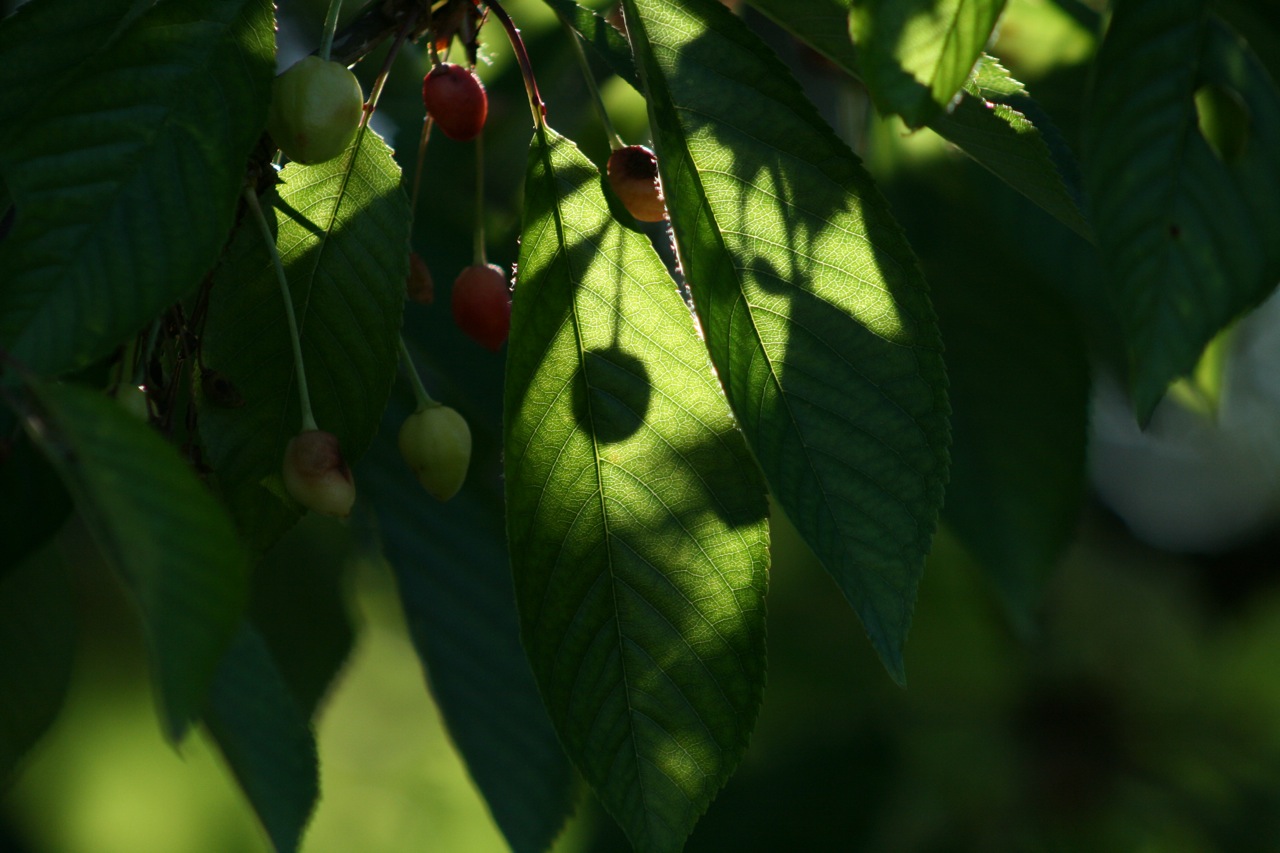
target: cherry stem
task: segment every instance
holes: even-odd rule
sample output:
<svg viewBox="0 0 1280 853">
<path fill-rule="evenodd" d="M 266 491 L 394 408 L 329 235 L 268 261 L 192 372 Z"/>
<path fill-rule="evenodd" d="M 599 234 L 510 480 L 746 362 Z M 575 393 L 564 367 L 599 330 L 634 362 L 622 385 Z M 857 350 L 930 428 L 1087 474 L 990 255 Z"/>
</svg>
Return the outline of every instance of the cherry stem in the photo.
<svg viewBox="0 0 1280 853">
<path fill-rule="evenodd" d="M 486 0 L 485 4 L 501 21 L 511 43 L 523 76 L 533 117 L 535 127 L 540 129 L 544 126 L 546 109 L 545 104 L 541 97 L 526 48 L 515 24 L 497 0 Z M 472 0 L 474 6 L 480 7 L 481 0 Z"/>
<path fill-rule="evenodd" d="M 402 334 L 399 338 L 400 352 L 414 391 L 416 402 L 416 412 L 420 412 L 426 409 L 440 404 L 429 395 L 415 366 L 411 355 Z"/>
<path fill-rule="evenodd" d="M 417 20 L 417 13 L 411 12 L 406 14 L 404 19 L 397 31 L 395 39 L 376 77 L 369 96 L 364 108 L 363 124 L 367 124 L 372 115 L 386 82 L 392 65 Z"/>
<path fill-rule="evenodd" d="M 475 138 L 475 167 L 476 171 L 475 190 L 475 221 L 473 250 L 474 264 L 479 265 L 484 265 L 488 262 L 485 251 L 484 204 L 484 157 L 483 132 Z"/>
<path fill-rule="evenodd" d="M 319 51 L 319 55 L 321 59 L 328 61 L 330 57 L 342 0 L 330 0 L 322 30 L 322 39 Z"/>
<path fill-rule="evenodd" d="M 245 187 L 244 195 L 248 205 L 259 227 L 272 259 L 283 298 L 298 382 L 303 431 L 318 429 L 312 409 L 304 365 L 299 333 L 291 294 L 280 255 L 257 196 L 252 187 Z"/>
<path fill-rule="evenodd" d="M 616 151 L 627 146 L 626 143 L 621 139 L 610 119 L 593 73 L 581 44 L 579 35 L 565 16 L 560 14 L 559 18 L 571 41 L 594 105 L 595 109 L 608 138 L 611 150 Z"/>
</svg>

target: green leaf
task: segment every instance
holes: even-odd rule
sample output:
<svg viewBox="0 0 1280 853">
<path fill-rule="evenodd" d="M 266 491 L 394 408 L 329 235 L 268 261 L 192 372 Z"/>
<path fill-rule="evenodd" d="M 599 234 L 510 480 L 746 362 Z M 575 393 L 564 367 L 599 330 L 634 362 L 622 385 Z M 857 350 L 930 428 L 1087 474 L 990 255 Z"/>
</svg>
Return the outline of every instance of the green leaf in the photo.
<svg viewBox="0 0 1280 853">
<path fill-rule="evenodd" d="M 1075 158 L 1022 86 L 990 56 L 983 56 L 966 82 L 953 109 L 935 114 L 926 125 L 1012 187 L 1087 239 L 1093 240 L 1091 227 L 1081 211 L 1083 193 Z M 862 72 L 845 23 L 852 0 L 749 0 L 756 7 L 851 75 L 862 78 Z M 1028 115 L 1031 111 L 1038 115 L 1034 122 Z"/>
<path fill-rule="evenodd" d="M 26 117 L 45 103 L 57 97 L 64 86 L 79 82 L 87 65 L 111 49 L 116 40 L 151 3 L 147 0 L 81 0 L 77 2 L 36 0 L 22 6 L 11 16 L 0 22 L 0 54 L 7 58 L 0 68 L 0 145 L 23 129 Z M 59 50 L 48 49 L 55 42 Z"/>
<path fill-rule="evenodd" d="M 1084 238 L 1094 241 L 1092 228 L 1082 210 L 1083 191 L 1076 163 L 1052 124 L 1042 117 L 1034 123 L 1018 107 L 1028 109 L 1034 106 L 1022 84 L 1010 76 L 996 59 L 984 55 L 954 109 L 936 116 L 928 123 L 929 127 Z"/>
<path fill-rule="evenodd" d="M 469 479 L 457 496 L 443 505 L 428 495 L 401 459 L 395 443 L 400 425 L 413 409 L 407 393 L 390 405 L 378 437 L 356 475 L 377 519 L 379 538 L 396 577 L 407 624 L 433 695 L 456 746 L 513 852 L 547 851 L 572 809 L 575 775 L 547 715 L 521 642 L 503 521 L 501 486 L 497 477 L 484 477 L 498 459 L 494 436 L 484 436 L 479 419 L 468 414 L 476 447 Z"/>
<path fill-rule="evenodd" d="M 261 636 L 298 706 L 309 719 L 315 716 L 354 644 L 354 634 L 347 606 L 348 580 L 346 570 L 354 555 L 346 526 L 336 520 L 312 514 L 291 529 L 262 559 L 254 569 L 250 614 L 254 630 Z"/>
<path fill-rule="evenodd" d="M 24 434 L 19 433 L 10 444 L 0 437 L 0 494 L 12 496 L 0 518 L 0 576 L 19 564 L 37 550 L 57 532 L 70 515 L 72 507 L 71 499 L 55 471 Z M 11 435 L 6 428 L 0 435 Z M 0 415 L 0 423 L 8 420 Z"/>
<path fill-rule="evenodd" d="M 509 536 L 524 643 L 554 724 L 571 757 L 638 851 L 677 850 L 745 752 L 764 682 L 764 603 L 769 537 L 763 489 L 683 302 L 647 238 L 612 220 L 598 171 L 571 143 L 544 127 L 536 131 L 530 151 L 506 386 L 505 459 Z"/>
<path fill-rule="evenodd" d="M 168 0 L 155 6 L 76 66 L 74 77 L 59 78 L 57 90 L 23 117 L 20 132 L 0 142 L 0 167 L 18 210 L 14 230 L 0 245 L 0 267 L 7 275 L 0 294 L 0 343 L 36 373 L 61 373 L 89 363 L 138 330 L 167 305 L 192 291 L 217 258 L 230 228 L 248 154 L 262 131 L 274 62 L 273 18 L 268 0 Z"/>
<path fill-rule="evenodd" d="M 714 1 L 626 0 L 629 26 L 645 81 L 663 181 L 681 258 L 718 375 L 773 493 L 853 605 L 890 674 L 903 680 L 902 648 L 944 492 L 948 442 L 946 382 L 934 314 L 912 252 L 878 191 L 856 158 L 821 120 L 781 63 L 740 21 Z"/>
<path fill-rule="evenodd" d="M 62 705 L 70 678 L 77 636 L 73 598 L 67 571 L 56 551 L 47 548 L 0 578 L 0 789 L 12 778 L 19 761 L 52 723 Z"/>
<path fill-rule="evenodd" d="M 1096 79 L 1086 123 L 1083 161 L 1110 292 L 1126 345 L 1129 388 L 1139 420 L 1146 419 L 1174 379 L 1192 372 L 1205 346 L 1224 325 L 1268 296 L 1280 274 L 1280 159 L 1280 93 L 1246 45 L 1222 24 L 1207 17 L 1201 0 L 1124 0 L 1117 4 L 1097 60 Z M 1198 125 L 1196 94 L 1210 86 L 1233 98 L 1249 121 L 1236 156 L 1221 160 Z"/>
<path fill-rule="evenodd" d="M 407 199 L 400 186 L 400 171 L 384 141 L 368 130 L 340 158 L 314 166 L 289 165 L 281 173 L 277 201 L 268 196 L 262 203 L 279 205 L 277 246 L 282 255 L 298 321 L 312 404 L 319 427 L 337 435 L 349 465 L 354 463 L 371 443 L 394 381 L 408 267 L 410 218 Z M 302 509 L 285 496 L 280 470 L 285 445 L 300 429 L 301 413 L 284 306 L 279 284 L 259 229 L 246 217 L 214 281 L 204 342 L 203 363 L 236 391 L 237 407 L 206 392 L 201 401 L 201 433 L 223 492 L 249 542 L 259 551 L 271 545 L 298 517 Z"/>
<path fill-rule="evenodd" d="M 216 667 L 244 612 L 249 565 L 226 513 L 171 445 L 109 398 L 75 385 L 31 384 L 33 403 L 24 420 L 27 431 L 59 471 L 104 556 L 119 574 L 138 608 L 151 654 L 167 736 L 177 741 L 189 722 L 199 717 Z"/>
<path fill-rule="evenodd" d="M 584 42 L 594 50 L 609 66 L 613 72 L 638 90 L 641 86 L 626 37 L 596 12 L 581 6 L 573 0 L 543 0 L 581 36 Z"/>
<path fill-rule="evenodd" d="M 912 127 L 920 127 L 951 104 L 971 74 L 1004 7 L 1004 0 L 854 0 L 849 20 L 850 33 L 858 47 L 863 78 L 882 112 L 899 114 Z"/>
<path fill-rule="evenodd" d="M 278 852 L 297 851 L 303 830 L 318 798 L 318 773 L 316 747 L 308 717 L 296 704 L 261 636 L 245 622 L 218 667 L 204 720 Z"/>
</svg>

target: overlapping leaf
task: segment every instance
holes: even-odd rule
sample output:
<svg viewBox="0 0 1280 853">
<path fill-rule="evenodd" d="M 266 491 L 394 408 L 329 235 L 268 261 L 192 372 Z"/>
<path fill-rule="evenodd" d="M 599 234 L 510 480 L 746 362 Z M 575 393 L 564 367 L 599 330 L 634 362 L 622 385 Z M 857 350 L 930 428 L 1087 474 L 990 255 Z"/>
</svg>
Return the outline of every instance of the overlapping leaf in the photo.
<svg viewBox="0 0 1280 853">
<path fill-rule="evenodd" d="M 1280 93 L 1244 43 L 1206 13 L 1202 0 L 1125 0 L 1117 4 L 1100 53 L 1086 130 L 1084 166 L 1106 272 L 1127 350 L 1129 386 L 1138 418 L 1147 418 L 1173 379 L 1191 372 L 1205 346 L 1226 323 L 1267 296 L 1280 275 L 1280 158 Z M 1221 92 L 1235 104 L 1246 122 L 1232 151 L 1215 152 L 1198 124 L 1196 94 L 1205 90 Z"/>
<path fill-rule="evenodd" d="M 76 642 L 76 628 L 71 585 L 65 568 L 56 552 L 47 548 L 0 578 L 0 788 L 13 777 L 18 762 L 50 725 L 61 707 L 70 678 Z"/>
<path fill-rule="evenodd" d="M 580 5 L 572 0 L 544 0 L 569 26 L 581 35 L 583 39 L 609 66 L 614 73 L 639 90 L 640 84 L 625 36 L 597 13 Z"/>
<path fill-rule="evenodd" d="M 992 57 L 983 57 L 962 89 L 953 109 L 936 113 L 927 123 L 928 127 L 1081 235 L 1092 240 L 1092 231 L 1080 209 L 1081 190 L 1074 161 L 1064 145 L 1049 145 L 1056 132 L 1042 117 L 1033 122 L 1026 113 L 1033 103 L 1025 91 Z M 862 78 L 862 71 L 845 23 L 852 0 L 749 0 L 753 5 L 852 75 Z"/>
<path fill-rule="evenodd" d="M 118 571 L 138 608 L 151 654 L 167 734 L 176 741 L 190 722 L 200 716 L 216 666 L 242 618 L 247 589 L 248 562 L 228 516 L 173 447 L 111 399 L 75 385 L 41 384 L 30 387 L 35 401 L 26 420 L 27 431 L 58 470 L 108 562 Z"/>
<path fill-rule="evenodd" d="M 952 102 L 970 75 L 1002 11 L 1005 0 L 854 0 L 849 21 L 850 30 L 858 49 L 864 79 L 882 111 L 901 115 L 910 127 L 920 127 Z"/>
<path fill-rule="evenodd" d="M 318 775 L 316 747 L 308 718 L 290 694 L 260 634 L 245 622 L 218 668 L 205 720 L 219 747 L 279 853 L 296 850 L 318 795 Z"/>
<path fill-rule="evenodd" d="M 458 495 L 443 505 L 427 494 L 401 459 L 394 441 L 400 426 L 412 409 L 408 400 L 392 400 L 378 438 L 356 475 L 375 515 L 384 553 L 394 570 L 408 627 L 433 695 L 452 738 L 513 852 L 536 853 L 548 849 L 570 815 L 576 779 L 541 700 L 520 639 L 510 562 L 502 522 L 501 486 L 496 475 L 496 436 L 485 435 L 480 419 L 470 415 L 476 451 L 467 483 Z M 450 395 L 447 402 L 466 410 L 461 401 Z"/>
<path fill-rule="evenodd" d="M 693 825 L 742 757 L 764 680 L 764 597 L 768 559 L 766 509 L 758 477 L 682 300 L 646 238 L 612 220 L 597 170 L 567 141 L 543 127 L 534 135 L 526 181 L 523 232 L 506 387 L 505 450 L 508 528 L 524 642 L 552 719 L 570 755 L 639 851 L 679 850 Z"/>
<path fill-rule="evenodd" d="M 939 337 L 924 282 L 905 238 L 861 164 L 816 114 L 778 59 L 715 0 L 626 0 L 629 28 L 647 90 L 662 174 L 682 262 L 720 379 L 775 496 L 851 601 L 890 674 L 903 679 L 902 648 L 946 481 L 948 435 L 945 378 Z"/>
<path fill-rule="evenodd" d="M 0 135 L 0 167 L 17 209 L 14 231 L 0 244 L 0 268 L 6 284 L 0 291 L 0 343 L 35 371 L 52 374 L 76 368 L 105 353 L 175 300 L 192 291 L 217 258 L 231 225 L 246 159 L 263 127 L 274 59 L 273 20 L 268 0 L 166 0 L 108 36 L 112 40 L 54 77 L 56 85 L 34 87 L 49 96 L 22 115 L 19 132 Z M 77 45 L 110 27 L 93 12 L 91 34 L 77 34 Z M 38 10 L 15 18 L 8 24 L 39 23 L 45 15 Z M 48 53 L 51 40 L 37 42 Z"/>
<path fill-rule="evenodd" d="M 399 183 L 399 169 L 385 143 L 370 130 L 340 158 L 314 166 L 289 165 L 281 172 L 277 198 L 262 202 L 276 205 L 277 237 L 297 315 L 312 404 L 319 427 L 336 435 L 350 464 L 360 457 L 375 434 L 394 378 L 408 264 L 409 205 Z M 232 401 L 206 387 L 201 410 L 201 432 L 224 492 L 246 537 L 257 548 L 267 548 L 297 517 L 300 508 L 285 500 L 279 471 L 285 445 L 301 426 L 300 406 L 281 290 L 259 229 L 246 218 L 214 280 L 202 360 L 235 395 Z"/>
</svg>

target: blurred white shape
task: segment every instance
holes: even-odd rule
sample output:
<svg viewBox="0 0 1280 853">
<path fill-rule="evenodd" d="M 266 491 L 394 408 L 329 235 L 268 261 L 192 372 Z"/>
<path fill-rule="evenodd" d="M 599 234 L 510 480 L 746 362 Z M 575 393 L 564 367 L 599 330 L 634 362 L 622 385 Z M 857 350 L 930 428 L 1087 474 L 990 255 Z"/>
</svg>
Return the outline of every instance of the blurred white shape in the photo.
<svg viewBox="0 0 1280 853">
<path fill-rule="evenodd" d="M 1239 323 L 1228 345 L 1222 391 L 1216 418 L 1170 395 L 1159 404 L 1146 431 L 1141 430 L 1133 417 L 1131 403 L 1117 381 L 1110 375 L 1097 375 L 1094 386 L 1090 457 L 1090 477 L 1100 498 L 1125 521 L 1135 536 L 1157 547 L 1178 552 L 1216 552 L 1241 544 L 1280 520 L 1280 300 L 1274 295 Z"/>
</svg>

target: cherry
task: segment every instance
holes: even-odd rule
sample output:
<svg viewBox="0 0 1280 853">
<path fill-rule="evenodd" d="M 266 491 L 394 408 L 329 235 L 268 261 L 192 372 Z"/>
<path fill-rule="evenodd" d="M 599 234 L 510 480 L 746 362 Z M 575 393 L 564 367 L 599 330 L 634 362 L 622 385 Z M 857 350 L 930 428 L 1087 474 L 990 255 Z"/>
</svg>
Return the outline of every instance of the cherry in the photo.
<svg viewBox="0 0 1280 853">
<path fill-rule="evenodd" d="M 356 496 L 352 474 L 343 457 L 337 437 L 330 433 L 319 430 L 304 430 L 289 441 L 286 448 L 282 472 L 286 490 L 298 503 L 320 514 L 344 518 L 349 515 Z"/>
<path fill-rule="evenodd" d="M 424 305 L 431 305 L 434 301 L 434 287 L 433 278 L 425 262 L 418 253 L 414 252 L 410 254 L 410 267 L 406 282 L 406 291 L 409 299 Z"/>
<path fill-rule="evenodd" d="M 363 92 L 354 74 L 340 63 L 323 60 L 315 56 L 306 56 L 275 79 L 267 129 L 276 144 L 290 160 L 309 165 L 327 161 L 341 154 L 351 142 L 357 131 L 363 110 Z"/>
<path fill-rule="evenodd" d="M 613 190 L 631 215 L 641 222 L 659 222 L 666 219 L 665 201 L 659 179 L 656 157 L 649 148 L 637 144 L 615 150 L 610 156 L 607 166 L 608 179 Z"/>
<path fill-rule="evenodd" d="M 472 69 L 449 63 L 443 63 L 432 69 L 425 77 L 423 83 L 423 99 L 427 112 L 445 135 L 457 141 L 468 141 L 477 137 L 483 129 L 487 116 L 487 96 L 483 85 Z"/>
<path fill-rule="evenodd" d="M 469 464 L 472 443 L 470 430 L 464 418 L 452 408 L 438 404 L 434 404 L 411 415 L 404 422 L 398 434 L 398 444 L 402 457 L 426 490 L 440 501 L 447 501 L 458 492 L 464 482 Z"/>
<path fill-rule="evenodd" d="M 477 264 L 465 268 L 454 282 L 451 303 L 453 317 L 457 326 L 472 339 L 494 352 L 499 350 L 509 335 L 511 307 L 511 299 L 507 278 L 502 269 L 492 264 Z"/>
</svg>

